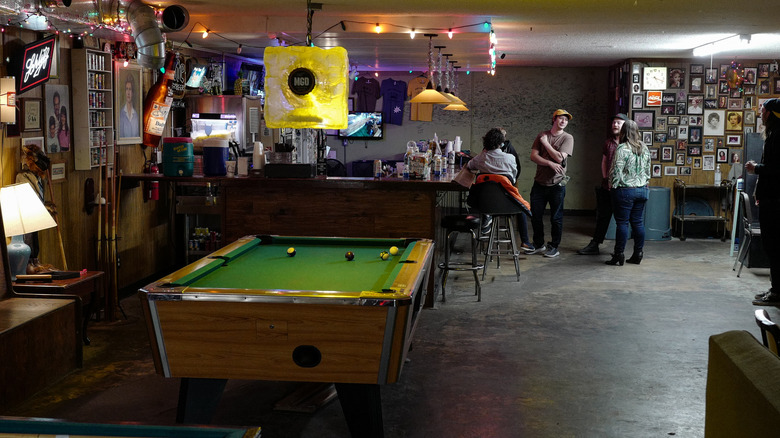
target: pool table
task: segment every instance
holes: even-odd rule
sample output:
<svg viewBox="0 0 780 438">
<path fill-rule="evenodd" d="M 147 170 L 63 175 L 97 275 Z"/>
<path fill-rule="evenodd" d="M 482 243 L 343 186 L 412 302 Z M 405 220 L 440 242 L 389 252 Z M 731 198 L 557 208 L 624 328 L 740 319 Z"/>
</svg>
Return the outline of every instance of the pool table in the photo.
<svg viewBox="0 0 780 438">
<path fill-rule="evenodd" d="M 208 423 L 227 379 L 252 379 L 334 383 L 353 436 L 382 436 L 379 385 L 398 381 L 419 312 L 425 300 L 428 272 L 432 264 L 434 242 L 426 239 L 377 238 L 291 237 L 263 235 L 243 237 L 215 252 L 139 290 L 157 371 L 165 376 L 182 378 L 177 421 L 189 423 Z M 398 253 L 383 261 L 379 253 L 398 247 Z M 355 254 L 352 261 L 345 257 L 347 251 Z M 294 257 L 288 254 L 288 248 L 295 248 Z"/>
</svg>

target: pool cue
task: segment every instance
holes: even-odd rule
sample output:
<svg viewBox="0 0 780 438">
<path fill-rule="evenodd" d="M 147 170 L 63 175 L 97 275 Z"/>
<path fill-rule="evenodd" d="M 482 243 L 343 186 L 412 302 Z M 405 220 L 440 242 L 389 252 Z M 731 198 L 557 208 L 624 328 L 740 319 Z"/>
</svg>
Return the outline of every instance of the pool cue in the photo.
<svg viewBox="0 0 780 438">
<path fill-rule="evenodd" d="M 101 234 L 102 226 L 101 222 L 102 208 L 101 202 L 102 180 L 102 161 L 99 154 L 99 167 L 98 165 L 99 173 L 98 177 L 99 181 L 97 195 L 98 218 L 97 229 L 97 234 L 96 239 L 97 243 L 96 254 L 96 262 L 97 266 L 100 266 L 101 252 Z"/>
<path fill-rule="evenodd" d="M 63 270 L 66 271 L 68 270 L 61 231 L 61 230 L 58 218 L 54 218 L 56 225 L 56 227 L 63 264 Z M 52 187 L 51 178 L 51 173 L 50 169 L 47 169 L 47 184 L 49 188 L 52 204 L 55 206 Z"/>
</svg>

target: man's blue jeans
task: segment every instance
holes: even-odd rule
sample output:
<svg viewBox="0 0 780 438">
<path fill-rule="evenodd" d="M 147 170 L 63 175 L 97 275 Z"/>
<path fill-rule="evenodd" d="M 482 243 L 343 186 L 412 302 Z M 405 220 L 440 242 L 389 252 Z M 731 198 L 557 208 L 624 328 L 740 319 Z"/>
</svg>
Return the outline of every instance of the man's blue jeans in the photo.
<svg viewBox="0 0 780 438">
<path fill-rule="evenodd" d="M 643 250 L 645 238 L 644 219 L 644 209 L 649 196 L 649 189 L 645 187 L 611 189 L 613 204 L 613 212 L 616 223 L 616 232 L 614 253 L 617 254 L 623 253 L 628 239 L 628 235 L 629 223 L 631 228 L 634 241 L 634 247 L 633 249 L 635 253 Z"/>
<path fill-rule="evenodd" d="M 547 186 L 534 182 L 530 195 L 530 201 L 532 214 L 533 242 L 535 247 L 538 248 L 545 244 L 543 216 L 547 204 L 549 204 L 550 210 L 551 238 L 550 242 L 551 246 L 557 248 L 561 242 L 562 234 L 562 227 L 564 200 L 567 187 L 558 185 Z"/>
</svg>

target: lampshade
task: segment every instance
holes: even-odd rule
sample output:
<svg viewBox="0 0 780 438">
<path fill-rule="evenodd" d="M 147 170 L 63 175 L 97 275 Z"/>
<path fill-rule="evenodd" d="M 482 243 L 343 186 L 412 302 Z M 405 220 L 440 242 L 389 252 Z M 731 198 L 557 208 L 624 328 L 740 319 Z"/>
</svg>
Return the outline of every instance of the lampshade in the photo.
<svg viewBox="0 0 780 438">
<path fill-rule="evenodd" d="M 450 99 L 451 103 L 452 103 L 465 106 L 465 102 L 453 94 L 445 90 L 443 94 Z"/>
<path fill-rule="evenodd" d="M 429 81 L 428 87 L 410 100 L 411 103 L 443 104 L 448 104 L 453 103 L 448 97 L 437 91 L 433 87 Z"/>
<path fill-rule="evenodd" d="M 443 108 L 444 110 L 459 111 L 469 111 L 469 109 L 465 106 L 466 105 L 453 103 Z"/>
<path fill-rule="evenodd" d="M 15 100 L 16 96 L 15 81 L 15 77 L 9 76 L 11 77 L 6 77 L 0 78 L 0 123 L 7 123 L 16 124 L 16 104 Z"/>
<path fill-rule="evenodd" d="M 24 234 L 55 227 L 56 223 L 31 186 L 27 183 L 21 183 L 0 188 L 0 207 L 2 213 L 4 228 L 6 236 L 12 236 L 12 240 L 8 247 L 9 267 L 14 281 L 17 275 L 26 273 L 26 269 L 31 251 L 29 246 L 25 244 L 23 238 Z"/>
</svg>

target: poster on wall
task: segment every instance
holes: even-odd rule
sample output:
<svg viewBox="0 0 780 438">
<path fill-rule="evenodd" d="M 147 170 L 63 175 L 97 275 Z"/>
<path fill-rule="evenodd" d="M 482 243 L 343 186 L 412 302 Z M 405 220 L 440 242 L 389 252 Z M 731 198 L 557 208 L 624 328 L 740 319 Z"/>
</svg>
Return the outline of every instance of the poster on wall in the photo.
<svg viewBox="0 0 780 438">
<path fill-rule="evenodd" d="M 142 108 L 142 101 L 141 90 L 143 90 L 142 83 L 141 67 L 136 62 L 130 63 L 127 67 L 123 67 L 122 63 L 117 62 L 115 66 L 116 71 L 114 88 L 116 94 L 114 101 L 117 105 L 115 126 L 118 127 L 117 136 L 117 144 L 140 144 L 142 140 L 141 137 L 141 119 L 140 112 Z"/>
<path fill-rule="evenodd" d="M 45 87 L 45 102 L 44 125 L 46 153 L 52 153 L 70 151 L 70 125 L 71 127 L 70 114 L 69 87 L 66 85 L 57 85 L 47 84 Z"/>
</svg>

